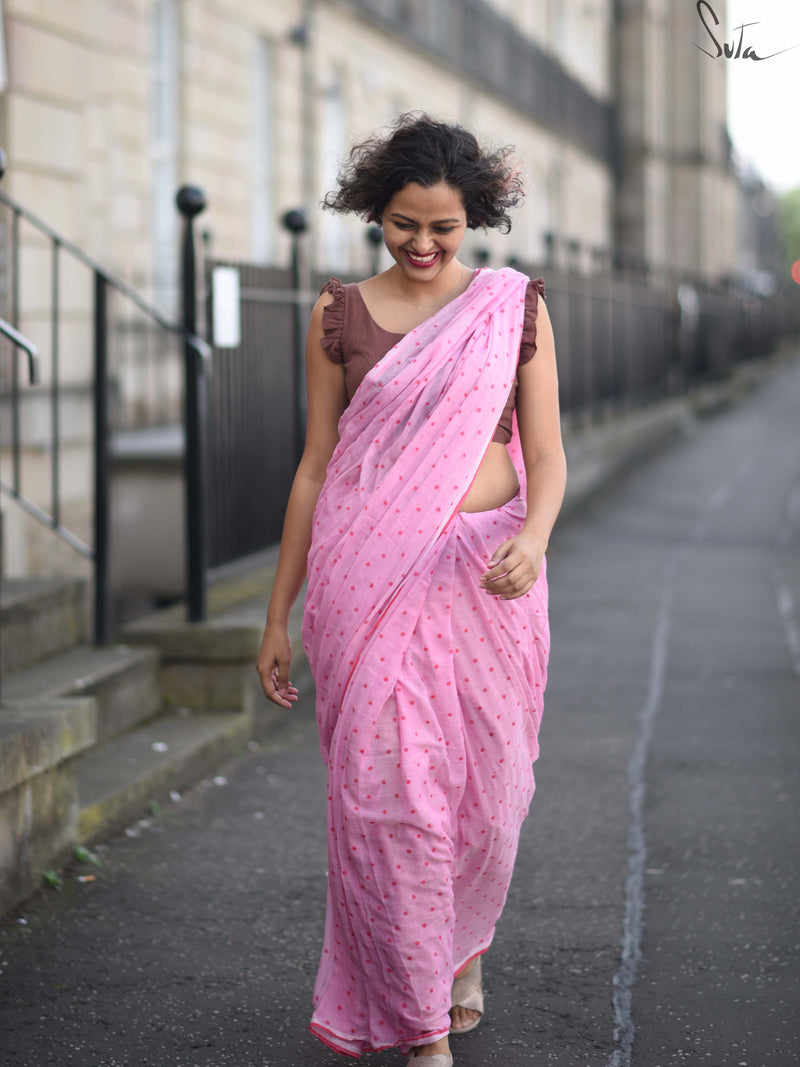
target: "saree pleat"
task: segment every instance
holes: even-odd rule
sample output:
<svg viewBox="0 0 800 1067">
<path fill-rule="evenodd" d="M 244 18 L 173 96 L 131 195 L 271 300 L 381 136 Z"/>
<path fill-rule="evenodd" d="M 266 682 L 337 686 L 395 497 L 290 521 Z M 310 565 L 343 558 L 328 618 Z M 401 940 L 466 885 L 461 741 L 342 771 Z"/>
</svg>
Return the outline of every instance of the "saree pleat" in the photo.
<svg viewBox="0 0 800 1067">
<path fill-rule="evenodd" d="M 340 438 L 315 515 L 303 636 L 315 676 L 321 748 L 329 770 L 328 807 L 329 876 L 326 927 L 311 1028 L 322 1040 L 347 1055 L 397 1045 L 404 1053 L 447 1032 L 453 972 L 489 945 L 506 897 L 522 822 L 530 804 L 549 643 L 545 571 L 527 596 L 506 602 L 481 593 L 478 580 L 496 546 L 518 531 L 525 517 L 521 495 L 496 511 L 464 514 L 457 509 L 484 454 L 515 371 L 526 277 L 506 271 L 484 273 L 458 300 L 395 347 L 365 379 L 340 423 Z"/>
</svg>

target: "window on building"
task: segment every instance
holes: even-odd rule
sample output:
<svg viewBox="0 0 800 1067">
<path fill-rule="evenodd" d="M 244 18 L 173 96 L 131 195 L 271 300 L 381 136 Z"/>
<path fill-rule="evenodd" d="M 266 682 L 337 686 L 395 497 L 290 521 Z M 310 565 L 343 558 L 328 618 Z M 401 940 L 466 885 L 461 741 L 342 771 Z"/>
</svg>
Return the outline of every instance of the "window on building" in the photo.
<svg viewBox="0 0 800 1067">
<path fill-rule="evenodd" d="M 265 39 L 259 39 L 255 42 L 252 84 L 251 128 L 252 202 L 251 255 L 257 262 L 273 262 L 276 252 L 276 193 L 275 186 L 276 174 L 275 159 L 276 147 L 275 124 L 275 47 L 273 42 Z"/>
<path fill-rule="evenodd" d="M 156 0 L 151 10 L 150 83 L 151 207 L 151 227 L 153 299 L 164 312 L 171 315 L 177 311 L 178 219 L 175 198 L 178 181 L 179 93 L 178 83 L 179 73 L 178 53 L 179 41 L 176 0 Z"/>
</svg>

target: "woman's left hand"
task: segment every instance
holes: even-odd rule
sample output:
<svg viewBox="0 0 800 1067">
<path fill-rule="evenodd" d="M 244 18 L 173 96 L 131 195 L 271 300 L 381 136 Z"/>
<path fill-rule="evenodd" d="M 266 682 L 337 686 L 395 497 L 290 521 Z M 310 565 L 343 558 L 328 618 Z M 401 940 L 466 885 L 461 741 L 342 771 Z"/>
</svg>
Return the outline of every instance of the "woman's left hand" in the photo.
<svg viewBox="0 0 800 1067">
<path fill-rule="evenodd" d="M 535 537 L 521 533 L 499 545 L 494 553 L 486 571 L 482 574 L 480 580 L 481 588 L 489 595 L 505 599 L 514 599 L 525 595 L 534 585 L 540 572 L 544 555 L 545 546 Z"/>
</svg>

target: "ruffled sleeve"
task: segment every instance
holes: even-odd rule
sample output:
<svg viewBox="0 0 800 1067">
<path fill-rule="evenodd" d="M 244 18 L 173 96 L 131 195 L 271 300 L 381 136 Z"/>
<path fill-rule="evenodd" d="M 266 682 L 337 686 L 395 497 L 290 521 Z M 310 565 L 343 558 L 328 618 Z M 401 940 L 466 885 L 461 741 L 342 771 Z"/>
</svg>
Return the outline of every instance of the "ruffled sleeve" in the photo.
<svg viewBox="0 0 800 1067">
<path fill-rule="evenodd" d="M 333 296 L 333 301 L 323 308 L 322 319 L 323 332 L 322 345 L 331 361 L 340 364 L 344 362 L 342 343 L 342 337 L 345 320 L 345 295 L 343 286 L 339 278 L 331 277 L 320 290 L 320 294 L 329 293 Z"/>
<path fill-rule="evenodd" d="M 530 281 L 526 289 L 522 336 L 521 338 L 519 364 L 525 364 L 532 358 L 536 350 L 537 319 L 539 298 L 543 298 L 545 294 L 545 288 L 543 279 L 539 278 Z"/>
</svg>

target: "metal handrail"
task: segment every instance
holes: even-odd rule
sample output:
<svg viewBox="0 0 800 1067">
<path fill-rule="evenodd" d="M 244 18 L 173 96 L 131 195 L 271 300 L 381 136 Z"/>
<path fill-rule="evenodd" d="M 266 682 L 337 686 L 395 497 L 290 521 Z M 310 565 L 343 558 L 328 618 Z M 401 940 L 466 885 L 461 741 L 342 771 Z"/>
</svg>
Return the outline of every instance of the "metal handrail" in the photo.
<svg viewBox="0 0 800 1067">
<path fill-rule="evenodd" d="M 120 294 L 146 315 L 155 326 L 183 342 L 186 377 L 187 409 L 198 396 L 198 418 L 202 409 L 202 383 L 211 369 L 212 347 L 196 333 L 195 323 L 184 315 L 182 321 L 170 321 L 161 311 L 120 278 L 0 188 L 0 204 L 11 210 L 11 255 L 13 286 L 11 295 L 12 323 L 0 322 L 0 332 L 27 352 L 30 381 L 38 382 L 38 353 L 35 346 L 19 332 L 19 220 L 24 220 L 48 240 L 52 248 L 51 296 L 52 300 L 52 380 L 50 385 L 52 434 L 51 499 L 48 511 L 24 496 L 21 489 L 19 396 L 16 359 L 13 364 L 12 398 L 13 474 L 10 485 L 0 479 L 0 489 L 9 494 L 25 511 L 52 530 L 60 539 L 93 564 L 94 642 L 101 645 L 110 639 L 110 598 L 109 575 L 110 550 L 109 345 L 109 290 Z M 92 378 L 94 457 L 93 534 L 89 545 L 64 526 L 61 519 L 60 455 L 61 451 L 59 362 L 60 258 L 65 253 L 89 270 L 93 277 L 93 373 Z M 202 480 L 202 452 L 197 429 L 194 451 L 188 445 L 185 465 L 187 486 Z M 0 148 L 0 180 L 6 171 L 6 155 Z M 187 528 L 201 525 L 200 519 L 191 512 Z M 188 553 L 200 561 L 203 557 L 201 539 L 200 550 Z M 194 585 L 203 584 L 204 574 L 194 578 Z M 187 442 L 191 428 L 187 410 Z M 187 532 L 187 541 L 192 549 L 192 539 Z"/>
<path fill-rule="evenodd" d="M 206 363 L 211 359 L 212 350 L 210 346 L 203 338 L 188 332 L 180 325 L 169 320 L 152 304 L 145 299 L 133 287 L 100 263 L 74 243 L 65 238 L 40 218 L 21 204 L 0 187 L 0 201 L 21 217 L 30 223 L 59 246 L 81 262 L 115 289 L 124 295 L 149 316 L 160 326 L 179 337 L 195 351 Z M 5 173 L 5 162 L 4 155 L 0 149 L 0 181 Z"/>
<path fill-rule="evenodd" d="M 38 384 L 38 350 L 35 344 L 3 319 L 0 317 L 0 333 L 7 337 L 16 347 L 24 350 L 28 356 L 29 381 L 31 385 Z M 0 487 L 14 496 L 25 509 L 36 508 L 30 502 L 19 497 L 12 487 L 7 485 L 0 478 Z M 2 683 L 2 671 L 0 671 L 0 686 Z"/>
<path fill-rule="evenodd" d="M 29 381 L 31 385 L 39 384 L 38 347 L 5 320 L 0 317 L 0 332 L 10 339 L 16 346 L 23 349 L 28 355 Z"/>
</svg>

